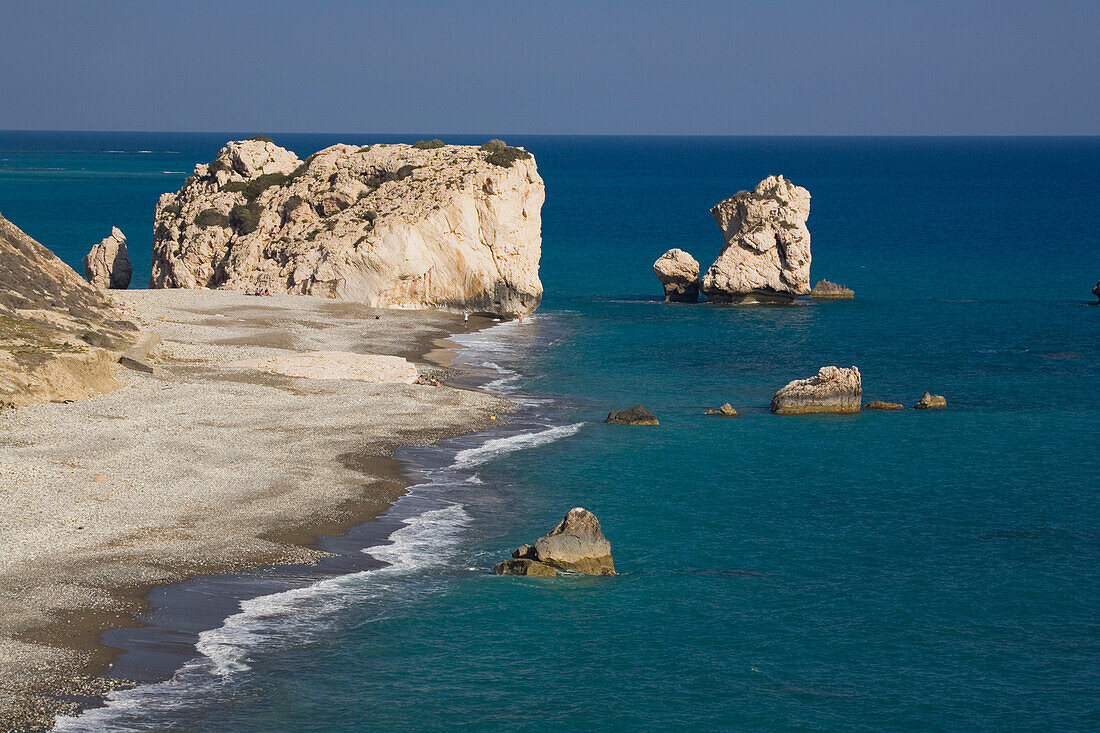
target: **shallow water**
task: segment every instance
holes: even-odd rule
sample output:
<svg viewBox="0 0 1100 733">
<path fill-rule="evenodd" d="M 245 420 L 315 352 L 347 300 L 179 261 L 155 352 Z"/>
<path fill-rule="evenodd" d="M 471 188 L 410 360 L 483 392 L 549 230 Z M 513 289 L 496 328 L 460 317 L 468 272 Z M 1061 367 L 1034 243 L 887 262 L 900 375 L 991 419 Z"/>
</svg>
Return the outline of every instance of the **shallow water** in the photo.
<svg viewBox="0 0 1100 733">
<path fill-rule="evenodd" d="M 547 185 L 542 273 L 548 294 L 537 317 L 467 337 L 466 360 L 490 372 L 494 388 L 525 396 L 524 409 L 497 432 L 402 453 L 428 477 L 389 517 L 399 531 L 392 545 L 368 551 L 391 569 L 320 581 L 309 589 L 248 603 L 226 626 L 204 635 L 203 656 L 172 683 L 121 694 L 115 704 L 69 724 L 69 729 L 198 730 L 515 730 L 557 725 L 590 730 L 842 730 L 1095 729 L 1100 723 L 1100 577 L 1096 470 L 1100 432 L 1100 314 L 1089 291 L 1099 277 L 1100 143 L 1094 139 L 894 139 L 514 138 L 534 152 Z M 0 133 L 0 211 L 73 264 L 116 223 L 129 235 L 137 283 L 147 278 L 153 202 L 195 163 L 210 160 L 227 135 L 128 136 Z M 708 265 L 722 243 L 708 206 L 776 171 L 812 191 L 813 273 L 855 288 L 857 300 L 774 308 L 663 304 L 650 265 L 667 248 L 682 247 Z M 486 571 L 514 547 L 543 533 L 577 504 L 596 511 L 613 546 L 619 578 L 495 578 Z M 774 389 L 825 364 L 859 365 L 867 398 L 913 403 L 925 389 L 948 396 L 949 410 L 782 418 L 766 413 Z M 641 402 L 659 415 L 656 429 L 602 425 L 606 412 Z M 275 136 L 303 157 L 336 137 Z M 729 401 L 744 415 L 734 420 L 703 417 L 702 409 Z"/>
</svg>

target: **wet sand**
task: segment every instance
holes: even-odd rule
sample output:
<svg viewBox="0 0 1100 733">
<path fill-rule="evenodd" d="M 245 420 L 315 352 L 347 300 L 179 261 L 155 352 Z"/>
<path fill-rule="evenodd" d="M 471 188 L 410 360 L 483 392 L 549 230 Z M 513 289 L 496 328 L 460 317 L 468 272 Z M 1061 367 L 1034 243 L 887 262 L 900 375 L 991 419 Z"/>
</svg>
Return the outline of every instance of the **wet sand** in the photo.
<svg viewBox="0 0 1100 733">
<path fill-rule="evenodd" d="M 245 365 L 250 361 L 322 350 L 401 356 L 414 362 L 423 374 L 446 379 L 450 362 L 444 338 L 464 329 L 460 315 L 372 309 L 355 304 L 296 296 L 254 297 L 224 291 L 128 291 L 117 296 L 144 330 L 162 337 L 149 359 L 157 371 L 120 370 L 123 389 L 70 404 L 46 404 L 0 412 L 0 632 L 0 731 L 47 727 L 56 712 L 73 712 L 83 696 L 99 694 L 122 681 L 98 677 L 116 653 L 99 642 L 103 630 L 133 626 L 151 588 L 203 574 L 233 572 L 264 565 L 318 562 L 325 553 L 312 546 L 318 537 L 338 534 L 383 512 L 407 487 L 391 454 L 398 445 L 419 445 L 481 429 L 510 405 L 495 396 L 467 389 L 300 378 L 263 373 Z"/>
</svg>

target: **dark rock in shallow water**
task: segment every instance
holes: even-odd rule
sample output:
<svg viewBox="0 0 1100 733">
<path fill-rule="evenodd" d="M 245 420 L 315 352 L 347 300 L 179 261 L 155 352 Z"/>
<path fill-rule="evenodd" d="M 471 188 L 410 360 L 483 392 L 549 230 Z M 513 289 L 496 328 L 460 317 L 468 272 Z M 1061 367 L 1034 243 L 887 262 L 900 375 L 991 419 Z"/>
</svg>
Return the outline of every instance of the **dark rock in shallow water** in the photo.
<svg viewBox="0 0 1100 733">
<path fill-rule="evenodd" d="M 549 577 L 554 577 L 558 574 L 553 566 L 527 558 L 511 558 L 495 565 L 493 572 L 498 575 L 515 575 Z"/>
<path fill-rule="evenodd" d="M 610 543 L 603 534 L 598 519 L 590 512 L 582 508 L 573 508 L 553 530 L 536 540 L 533 546 L 524 544 L 514 552 L 512 558 L 496 565 L 493 572 L 497 574 L 526 575 L 554 575 L 554 568 L 592 575 L 615 575 Z"/>
<path fill-rule="evenodd" d="M 1100 304 L 1100 281 L 1098 281 L 1096 285 L 1092 290 L 1092 293 L 1097 296 L 1098 300 L 1098 304 Z"/>
<path fill-rule="evenodd" d="M 728 402 L 715 409 L 707 409 L 704 414 L 712 416 L 733 417 L 738 417 L 739 413 Z"/>
<path fill-rule="evenodd" d="M 904 408 L 903 404 L 877 400 L 869 402 L 863 406 L 864 409 L 873 410 L 889 411 L 896 410 L 903 410 Z"/>
<path fill-rule="evenodd" d="M 618 411 L 611 411 L 604 422 L 612 424 L 637 425 L 658 425 L 659 423 L 655 416 L 647 409 L 640 405 L 636 405 L 626 410 Z"/>
<path fill-rule="evenodd" d="M 854 291 L 844 286 L 825 280 L 820 280 L 811 290 L 809 297 L 815 299 L 854 299 Z"/>
<path fill-rule="evenodd" d="M 914 406 L 915 409 L 940 409 L 945 408 L 947 404 L 945 397 L 938 395 L 934 395 L 926 391 Z"/>
</svg>

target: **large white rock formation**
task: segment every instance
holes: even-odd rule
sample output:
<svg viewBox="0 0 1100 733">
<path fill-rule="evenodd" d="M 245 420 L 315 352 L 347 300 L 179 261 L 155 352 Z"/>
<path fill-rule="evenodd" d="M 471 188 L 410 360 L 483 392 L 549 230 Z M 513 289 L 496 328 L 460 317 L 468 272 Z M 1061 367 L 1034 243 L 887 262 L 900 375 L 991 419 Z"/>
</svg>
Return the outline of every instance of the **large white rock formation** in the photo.
<svg viewBox="0 0 1100 733">
<path fill-rule="evenodd" d="M 780 176 L 770 176 L 759 183 L 753 191 L 742 191 L 714 206 L 711 212 L 723 233 L 725 244 L 720 255 L 703 277 L 703 290 L 709 300 L 715 302 L 782 302 L 809 293 L 810 235 L 806 227 L 810 206 L 810 193 L 804 188 L 796 186 Z"/>
<path fill-rule="evenodd" d="M 91 248 L 83 261 L 86 279 L 95 286 L 106 289 L 125 289 L 129 287 L 132 275 L 132 265 L 128 255 L 125 235 L 116 227 L 112 227 L 112 233 Z"/>
<path fill-rule="evenodd" d="M 531 154 L 496 141 L 481 147 L 437 144 L 333 145 L 304 160 L 264 139 L 229 142 L 211 164 L 198 165 L 179 193 L 162 195 L 156 209 L 151 287 L 203 287 L 307 294 L 362 302 L 377 307 L 446 309 L 509 316 L 531 313 L 541 301 L 542 286 L 538 276 L 544 187 Z"/>
</svg>

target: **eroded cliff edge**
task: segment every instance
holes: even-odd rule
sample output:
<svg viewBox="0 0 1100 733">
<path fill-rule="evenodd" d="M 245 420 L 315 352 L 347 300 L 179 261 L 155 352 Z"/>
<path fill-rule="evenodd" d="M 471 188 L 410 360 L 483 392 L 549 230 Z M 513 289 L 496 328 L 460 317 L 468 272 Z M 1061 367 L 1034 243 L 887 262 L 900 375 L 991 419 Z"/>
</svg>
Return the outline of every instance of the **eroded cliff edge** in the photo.
<svg viewBox="0 0 1100 733">
<path fill-rule="evenodd" d="M 538 307 L 543 292 L 538 273 L 541 244 L 541 208 L 546 192 L 532 155 L 494 140 L 482 147 L 424 143 L 359 146 L 337 144 L 302 160 L 265 138 L 227 143 L 212 163 L 198 165 L 178 193 L 162 195 L 156 208 L 151 287 L 215 288 L 315 295 L 385 307 L 466 311 L 509 317 L 530 313 Z"/>
<path fill-rule="evenodd" d="M 37 402 L 75 400 L 116 388 L 119 384 L 113 373 L 116 356 L 113 352 L 128 348 L 137 334 L 137 327 L 126 320 L 110 299 L 86 282 L 50 251 L 0 215 L 0 404 L 21 405 Z"/>
</svg>

